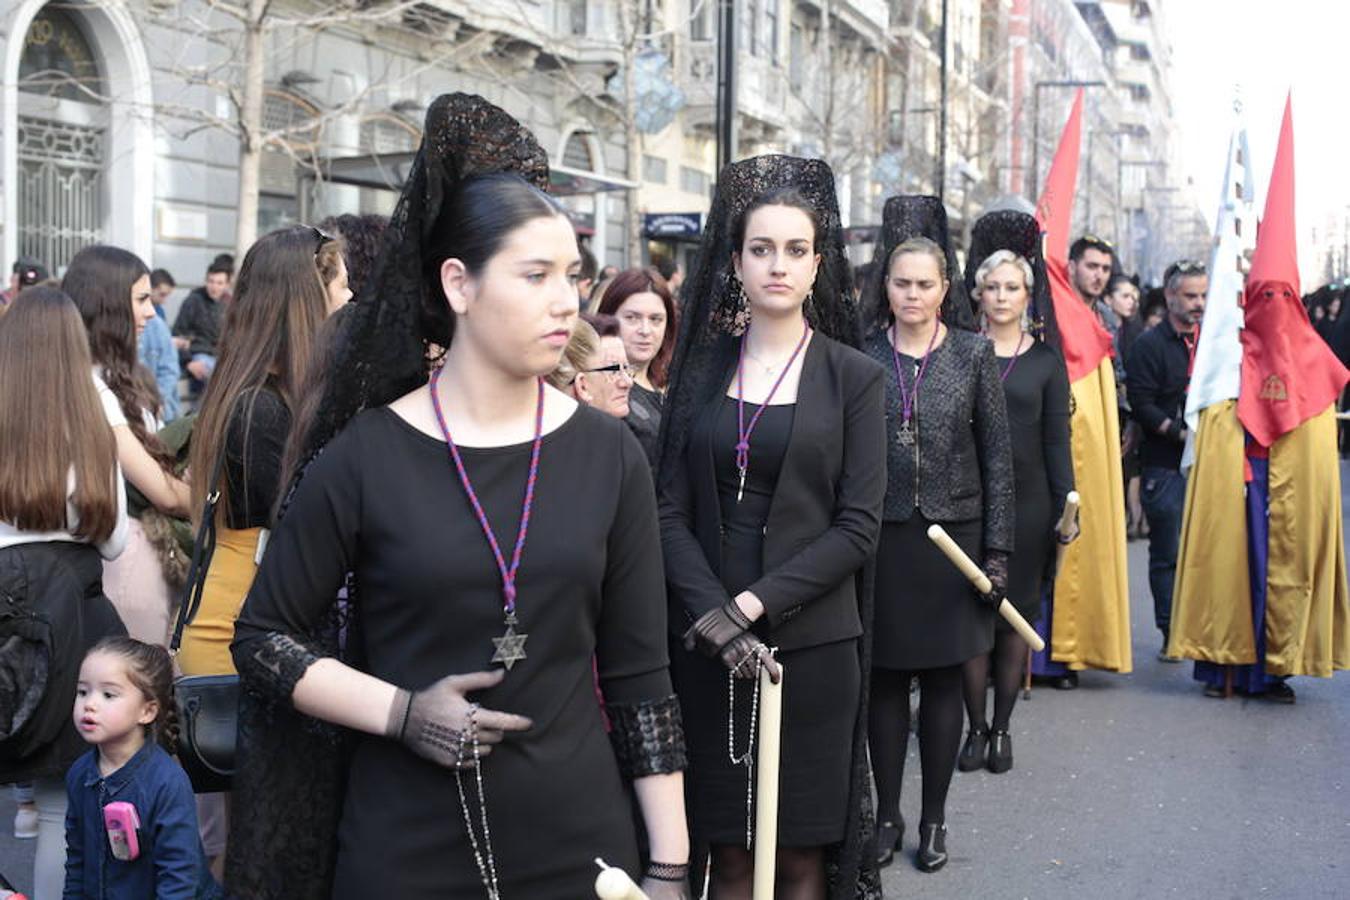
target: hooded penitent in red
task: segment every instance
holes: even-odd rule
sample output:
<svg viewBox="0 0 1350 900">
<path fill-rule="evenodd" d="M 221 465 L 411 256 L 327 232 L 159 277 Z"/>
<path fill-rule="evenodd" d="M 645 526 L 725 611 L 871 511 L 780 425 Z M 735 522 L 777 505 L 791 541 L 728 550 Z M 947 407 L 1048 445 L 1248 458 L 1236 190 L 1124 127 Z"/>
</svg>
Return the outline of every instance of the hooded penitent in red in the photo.
<svg viewBox="0 0 1350 900">
<path fill-rule="evenodd" d="M 1312 327 L 1300 298 L 1294 207 L 1294 163 L 1291 106 L 1287 100 L 1269 189 L 1245 291 L 1242 376 L 1237 415 L 1245 428 L 1257 442 L 1266 447 L 1331 405 L 1338 397 L 1350 374 Z"/>
</svg>

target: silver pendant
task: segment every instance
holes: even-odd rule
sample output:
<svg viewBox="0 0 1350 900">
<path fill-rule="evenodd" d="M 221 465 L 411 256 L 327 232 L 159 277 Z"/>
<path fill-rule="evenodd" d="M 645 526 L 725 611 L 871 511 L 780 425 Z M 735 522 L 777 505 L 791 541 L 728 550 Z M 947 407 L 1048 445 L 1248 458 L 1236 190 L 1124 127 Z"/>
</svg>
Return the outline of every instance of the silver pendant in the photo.
<svg viewBox="0 0 1350 900">
<path fill-rule="evenodd" d="M 529 634 L 515 632 L 517 621 L 514 613 L 508 613 L 505 619 L 506 629 L 502 636 L 491 639 L 495 649 L 490 662 L 503 664 L 508 671 L 519 661 L 527 658 L 524 646 Z"/>
<path fill-rule="evenodd" d="M 745 483 L 747 475 L 747 468 L 741 467 L 739 470 L 739 483 L 737 497 L 737 503 L 742 501 Z"/>
<path fill-rule="evenodd" d="M 897 435 L 897 438 L 901 446 L 908 447 L 914 445 L 914 433 L 909 419 L 905 419 L 902 423 Z"/>
</svg>

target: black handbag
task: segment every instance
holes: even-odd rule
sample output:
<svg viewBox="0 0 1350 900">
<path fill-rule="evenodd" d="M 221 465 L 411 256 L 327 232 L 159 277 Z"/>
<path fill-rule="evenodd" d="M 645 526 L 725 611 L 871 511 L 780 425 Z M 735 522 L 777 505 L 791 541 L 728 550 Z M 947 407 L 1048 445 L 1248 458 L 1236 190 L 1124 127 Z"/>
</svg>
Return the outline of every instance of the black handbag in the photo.
<svg viewBox="0 0 1350 900">
<path fill-rule="evenodd" d="M 174 691 L 180 726 L 177 757 L 197 793 L 229 791 L 234 772 L 239 682 L 237 674 L 182 676 L 175 680 Z M 213 470 L 199 529 L 193 547 L 192 557 L 169 650 L 174 656 L 178 652 L 186 625 L 194 618 L 200 606 L 206 579 L 216 542 L 216 516 L 225 453 L 223 447 Z"/>
</svg>

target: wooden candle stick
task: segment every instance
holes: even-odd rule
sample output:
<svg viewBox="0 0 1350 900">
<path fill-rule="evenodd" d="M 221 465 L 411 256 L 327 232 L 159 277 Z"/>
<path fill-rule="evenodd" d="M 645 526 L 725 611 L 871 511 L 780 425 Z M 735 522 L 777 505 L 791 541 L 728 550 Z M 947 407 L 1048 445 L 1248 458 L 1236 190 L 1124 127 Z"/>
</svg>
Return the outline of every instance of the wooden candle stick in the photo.
<svg viewBox="0 0 1350 900">
<path fill-rule="evenodd" d="M 978 592 L 988 595 L 992 590 L 992 583 L 988 577 L 947 533 L 939 524 L 932 524 L 927 531 L 928 537 L 971 582 Z M 1003 599 L 996 610 L 1018 633 L 1034 651 L 1039 652 L 1045 648 L 1045 642 L 1007 599 Z"/>
<path fill-rule="evenodd" d="M 595 896 L 601 900 L 648 900 L 647 896 L 622 869 L 608 866 L 602 859 L 596 858 L 595 862 L 601 869 L 595 883 Z"/>
<path fill-rule="evenodd" d="M 783 669 L 777 684 L 773 683 L 767 668 L 760 668 L 760 682 L 757 769 L 753 858 L 752 900 L 773 900 L 774 895 L 777 841 L 783 681 L 787 675 Z"/>
<path fill-rule="evenodd" d="M 1080 494 L 1076 491 L 1070 491 L 1066 496 L 1065 505 L 1060 519 L 1055 528 L 1057 537 L 1056 548 L 1055 573 L 1057 574 L 1060 570 L 1069 545 L 1063 540 L 1074 529 L 1078 515 L 1080 503 Z"/>
</svg>

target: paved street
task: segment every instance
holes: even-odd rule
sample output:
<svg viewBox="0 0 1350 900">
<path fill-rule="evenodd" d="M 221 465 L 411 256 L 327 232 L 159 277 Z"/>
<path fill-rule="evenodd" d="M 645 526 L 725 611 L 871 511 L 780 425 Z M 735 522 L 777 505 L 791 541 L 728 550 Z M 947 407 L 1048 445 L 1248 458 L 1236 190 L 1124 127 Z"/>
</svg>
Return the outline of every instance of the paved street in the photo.
<svg viewBox="0 0 1350 900">
<path fill-rule="evenodd" d="M 1030 701 L 1020 701 L 1012 722 L 1016 767 L 1006 775 L 956 773 L 948 809 L 950 863 L 943 871 L 927 876 L 912 868 L 919 799 L 917 751 L 912 741 L 903 806 L 909 825 L 904 854 L 884 873 L 888 898 L 1207 898 L 1347 898 L 1350 888 L 1350 674 L 1330 680 L 1295 679 L 1299 703 L 1291 707 L 1238 699 L 1221 701 L 1204 698 L 1190 676 L 1190 665 L 1165 665 L 1154 660 L 1157 645 L 1146 584 L 1146 545 L 1136 542 L 1129 547 L 1136 671 L 1127 677 L 1087 672 L 1074 693 L 1037 688 Z M 13 804 L 8 790 L 0 793 L 0 870 L 22 888 L 30 884 L 33 842 L 11 838 Z"/>
<path fill-rule="evenodd" d="M 1029 702 L 1020 700 L 1013 717 L 1015 769 L 1003 775 L 955 773 L 947 812 L 949 865 L 930 876 L 913 869 L 920 789 L 916 743 L 911 741 L 902 806 L 908 825 L 904 858 L 885 870 L 886 897 L 915 898 L 1233 898 L 1347 898 L 1350 891 L 1350 677 L 1292 680 L 1299 701 L 1292 707 L 1258 701 L 1206 699 L 1191 677 L 1191 666 L 1156 662 L 1158 643 L 1146 581 L 1147 543 L 1129 545 L 1135 672 L 1128 676 L 1086 672 L 1077 691 L 1036 688 Z"/>
</svg>

